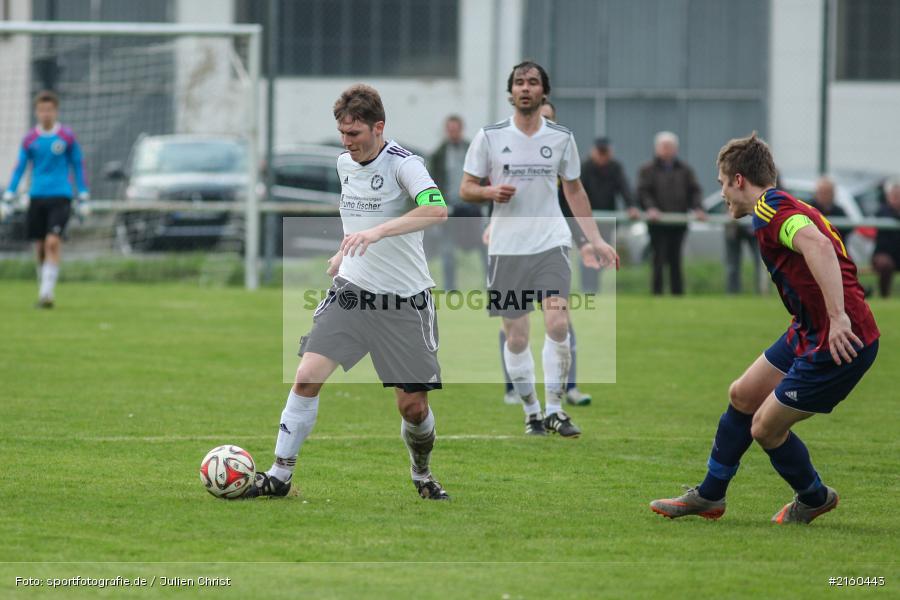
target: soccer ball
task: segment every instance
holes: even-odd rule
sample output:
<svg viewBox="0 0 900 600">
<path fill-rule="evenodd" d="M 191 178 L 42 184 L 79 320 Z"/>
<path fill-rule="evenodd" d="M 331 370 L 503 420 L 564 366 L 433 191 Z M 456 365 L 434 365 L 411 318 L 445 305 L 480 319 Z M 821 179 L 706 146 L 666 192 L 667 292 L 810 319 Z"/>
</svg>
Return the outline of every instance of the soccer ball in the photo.
<svg viewBox="0 0 900 600">
<path fill-rule="evenodd" d="M 222 445 L 210 450 L 202 460 L 199 471 L 200 479 L 209 493 L 216 497 L 230 499 L 240 497 L 252 483 L 255 477 L 255 464 L 253 459 L 247 451 L 235 445 Z"/>
</svg>

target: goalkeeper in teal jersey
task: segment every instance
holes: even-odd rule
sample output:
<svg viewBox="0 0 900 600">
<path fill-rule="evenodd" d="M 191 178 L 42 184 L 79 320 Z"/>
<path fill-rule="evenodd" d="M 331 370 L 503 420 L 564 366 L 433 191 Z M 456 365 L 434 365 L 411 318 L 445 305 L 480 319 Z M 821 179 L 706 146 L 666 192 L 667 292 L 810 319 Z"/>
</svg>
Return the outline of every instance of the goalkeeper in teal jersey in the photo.
<svg viewBox="0 0 900 600">
<path fill-rule="evenodd" d="M 18 161 L 0 206 L 0 218 L 5 219 L 12 211 L 16 192 L 29 164 L 32 168 L 26 229 L 28 238 L 34 240 L 40 284 L 39 298 L 36 307 L 52 309 L 61 253 L 61 240 L 73 208 L 81 218 L 89 213 L 89 192 L 85 176 L 81 149 L 71 129 L 57 122 L 59 99 L 53 92 L 45 91 L 37 95 L 34 102 L 37 125 L 26 134 L 21 143 Z M 73 197 L 73 184 L 70 174 L 74 174 L 77 197 Z"/>
</svg>

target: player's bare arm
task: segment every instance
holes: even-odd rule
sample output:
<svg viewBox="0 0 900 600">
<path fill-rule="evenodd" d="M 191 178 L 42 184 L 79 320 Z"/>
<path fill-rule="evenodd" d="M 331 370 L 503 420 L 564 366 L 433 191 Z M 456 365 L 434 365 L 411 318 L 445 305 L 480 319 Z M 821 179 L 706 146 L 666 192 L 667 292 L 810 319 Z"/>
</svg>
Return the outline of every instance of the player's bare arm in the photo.
<svg viewBox="0 0 900 600">
<path fill-rule="evenodd" d="M 415 208 L 403 215 L 385 222 L 375 227 L 345 236 L 340 247 L 340 254 L 354 256 L 358 249 L 360 257 L 364 254 L 368 246 L 382 239 L 422 230 L 447 220 L 448 214 L 446 205 L 422 205 Z"/>
<path fill-rule="evenodd" d="M 462 199 L 467 202 L 476 203 L 489 202 L 506 203 L 510 201 L 516 192 L 515 186 L 509 185 L 494 185 L 482 186 L 480 182 L 481 179 L 468 173 L 464 173 L 459 192 Z"/>
<path fill-rule="evenodd" d="M 614 265 L 618 271 L 620 264 L 619 257 L 614 248 L 603 240 L 596 223 L 592 215 L 589 200 L 580 179 L 568 180 L 562 179 L 562 185 L 564 194 L 574 216 L 589 242 L 586 246 L 591 248 L 599 261 L 599 266 Z M 586 261 L 586 265 L 591 266 Z"/>
<path fill-rule="evenodd" d="M 798 230 L 793 237 L 793 249 L 802 255 L 812 274 L 822 292 L 830 321 L 829 336 L 829 346 L 835 364 L 850 363 L 857 355 L 856 348 L 861 348 L 864 344 L 852 331 L 851 322 L 845 311 L 844 304 L 844 293 L 839 265 L 832 243 L 816 228 L 809 225 Z"/>
<path fill-rule="evenodd" d="M 328 259 L 326 273 L 332 277 L 336 276 L 340 268 L 341 263 L 343 258 L 343 254 L 341 250 L 338 250 L 333 256 Z"/>
</svg>

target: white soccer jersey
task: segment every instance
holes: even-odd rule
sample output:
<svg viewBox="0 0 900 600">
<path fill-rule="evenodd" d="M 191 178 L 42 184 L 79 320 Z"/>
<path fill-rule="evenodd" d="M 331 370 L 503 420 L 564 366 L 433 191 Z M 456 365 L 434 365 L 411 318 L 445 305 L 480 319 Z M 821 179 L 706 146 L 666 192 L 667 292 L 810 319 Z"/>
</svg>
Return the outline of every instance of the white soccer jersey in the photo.
<svg viewBox="0 0 900 600">
<path fill-rule="evenodd" d="M 558 203 L 558 176 L 568 181 L 580 178 L 580 163 L 575 139 L 569 129 L 542 118 L 542 127 L 530 137 L 521 132 L 510 118 L 496 124 L 482 128 L 469 146 L 464 167 L 465 172 L 479 178 L 487 177 L 492 185 L 513 185 L 517 190 L 509 203 L 493 203 L 489 255 L 523 255 L 536 254 L 558 246 L 572 246 L 572 236 Z"/>
<path fill-rule="evenodd" d="M 345 234 L 356 233 L 403 215 L 416 207 L 415 197 L 423 191 L 437 187 L 424 165 L 424 160 L 389 140 L 375 159 L 365 164 L 355 163 L 346 152 L 337 158 L 337 170 L 342 183 L 340 210 Z M 423 245 L 423 230 L 385 238 L 369 246 L 363 256 L 344 256 L 338 275 L 368 291 L 380 294 L 394 294 L 404 297 L 409 297 L 435 285 L 429 273 Z"/>
</svg>

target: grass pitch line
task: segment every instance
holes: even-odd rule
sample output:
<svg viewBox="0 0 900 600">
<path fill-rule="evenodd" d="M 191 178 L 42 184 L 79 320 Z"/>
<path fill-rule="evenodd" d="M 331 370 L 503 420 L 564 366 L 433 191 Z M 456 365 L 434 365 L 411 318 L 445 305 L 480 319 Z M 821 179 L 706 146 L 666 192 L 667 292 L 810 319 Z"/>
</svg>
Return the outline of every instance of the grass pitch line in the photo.
<svg viewBox="0 0 900 600">
<path fill-rule="evenodd" d="M 227 435 L 205 435 L 199 436 L 179 435 L 157 436 L 111 436 L 77 437 L 75 441 L 94 442 L 130 442 L 153 443 L 165 443 L 185 441 L 209 441 L 213 442 L 225 440 L 246 441 L 270 441 L 274 439 L 274 435 L 263 435 L 249 436 L 243 435 L 231 436 Z M 393 440 L 399 438 L 399 435 L 318 435 L 312 434 L 309 439 L 314 440 L 337 441 L 368 440 Z M 438 435 L 438 439 L 445 441 L 496 440 L 522 439 L 524 436 L 502 435 L 488 435 L 472 434 L 470 435 Z"/>
</svg>

